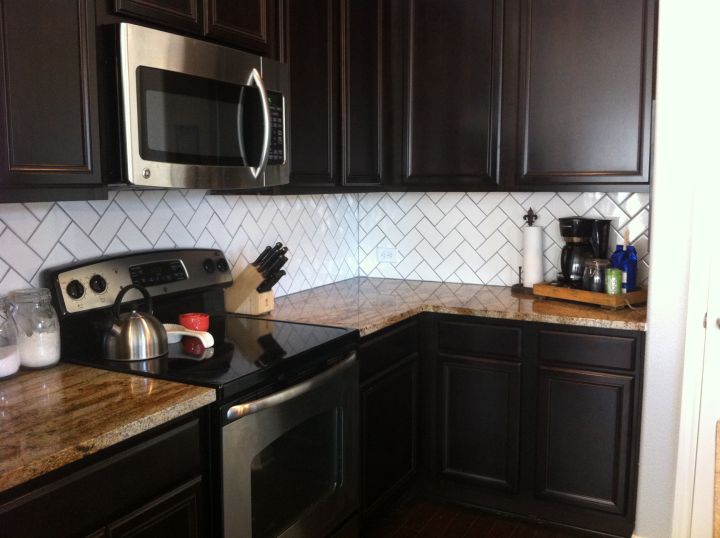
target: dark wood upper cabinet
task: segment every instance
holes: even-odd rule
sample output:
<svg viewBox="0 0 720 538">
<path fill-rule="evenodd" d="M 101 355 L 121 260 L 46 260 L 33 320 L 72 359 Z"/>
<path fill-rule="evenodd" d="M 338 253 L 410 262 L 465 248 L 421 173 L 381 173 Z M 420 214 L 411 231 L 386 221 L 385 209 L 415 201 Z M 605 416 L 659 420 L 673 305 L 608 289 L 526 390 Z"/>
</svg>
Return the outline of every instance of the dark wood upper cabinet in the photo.
<svg viewBox="0 0 720 538">
<path fill-rule="evenodd" d="M 404 106 L 402 154 L 402 183 L 407 185 L 475 189 L 481 190 L 497 185 L 497 162 L 504 0 L 407 0 L 405 7 L 404 70 Z"/>
<path fill-rule="evenodd" d="M 290 66 L 293 133 L 291 139 L 291 187 L 304 187 L 332 189 L 345 186 L 373 187 L 383 183 L 389 155 L 385 150 L 387 140 L 384 133 L 387 126 L 385 99 L 389 85 L 384 75 L 387 68 L 386 42 L 391 4 L 376 0 L 324 0 L 310 3 L 299 0 L 289 0 L 288 20 L 285 25 L 288 30 L 288 59 Z"/>
<path fill-rule="evenodd" d="M 318 0 L 311 2 L 304 0 L 288 0 L 288 58 L 290 69 L 292 106 L 291 111 L 292 136 L 290 140 L 292 157 L 290 183 L 295 186 L 333 186 L 339 183 L 340 171 L 340 77 L 340 4 L 338 0 Z"/>
<path fill-rule="evenodd" d="M 200 33 L 202 28 L 200 0 L 113 0 L 116 13 L 126 15 L 161 24 L 170 28 L 196 33 Z"/>
<path fill-rule="evenodd" d="M 509 53 L 507 61 L 519 64 L 517 95 L 507 97 L 518 105 L 516 147 L 508 147 L 514 152 L 516 169 L 503 171 L 521 187 L 532 189 L 549 185 L 560 186 L 577 184 L 602 185 L 648 183 L 650 175 L 650 161 L 654 63 L 655 0 L 611 0 L 601 1 L 565 0 L 520 0 L 519 52 L 517 59 Z"/>
<path fill-rule="evenodd" d="M 251 50 L 263 54 L 269 53 L 270 47 L 270 40 L 274 10 L 274 2 L 270 0 L 205 0 L 205 16 L 204 35 L 233 46 Z"/>
<path fill-rule="evenodd" d="M 95 47 L 95 2 L 91 0 L 60 0 L 50 3 L 43 0 L 12 1 L 2 0 L 0 4 L 0 140 L 0 202 L 92 198 L 103 196 L 99 154 L 99 134 Z"/>
<path fill-rule="evenodd" d="M 376 185 L 381 183 L 383 178 L 384 142 L 383 130 L 384 116 L 384 69 L 385 51 L 383 2 L 379 0 L 344 0 L 343 18 L 344 42 L 343 60 L 345 77 L 342 82 L 343 105 L 345 122 L 343 131 L 344 183 L 350 185 Z"/>
</svg>

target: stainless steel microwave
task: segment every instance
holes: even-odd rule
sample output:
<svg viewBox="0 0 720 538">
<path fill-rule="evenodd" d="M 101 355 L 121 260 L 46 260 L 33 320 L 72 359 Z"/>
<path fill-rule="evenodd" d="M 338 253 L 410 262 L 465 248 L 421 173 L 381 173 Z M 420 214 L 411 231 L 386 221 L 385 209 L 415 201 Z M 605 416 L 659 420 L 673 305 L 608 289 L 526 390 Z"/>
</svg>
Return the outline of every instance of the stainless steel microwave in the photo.
<svg viewBox="0 0 720 538">
<path fill-rule="evenodd" d="M 119 26 L 119 67 L 124 181 L 135 187 L 225 189 L 254 189 L 287 183 L 289 176 L 288 134 L 289 109 L 288 98 L 289 78 L 287 66 L 271 60 L 219 45 L 122 22 Z"/>
</svg>

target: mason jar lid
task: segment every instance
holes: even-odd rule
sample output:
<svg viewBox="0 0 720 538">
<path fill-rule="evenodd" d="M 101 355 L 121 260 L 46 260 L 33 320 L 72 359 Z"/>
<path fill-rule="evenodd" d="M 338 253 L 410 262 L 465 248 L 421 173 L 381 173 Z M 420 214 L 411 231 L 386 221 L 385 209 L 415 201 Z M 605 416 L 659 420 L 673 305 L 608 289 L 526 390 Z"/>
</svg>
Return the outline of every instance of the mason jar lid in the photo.
<svg viewBox="0 0 720 538">
<path fill-rule="evenodd" d="M 14 291 L 12 294 L 12 300 L 16 303 L 33 303 L 50 302 L 50 290 L 46 288 L 29 288 Z"/>
</svg>

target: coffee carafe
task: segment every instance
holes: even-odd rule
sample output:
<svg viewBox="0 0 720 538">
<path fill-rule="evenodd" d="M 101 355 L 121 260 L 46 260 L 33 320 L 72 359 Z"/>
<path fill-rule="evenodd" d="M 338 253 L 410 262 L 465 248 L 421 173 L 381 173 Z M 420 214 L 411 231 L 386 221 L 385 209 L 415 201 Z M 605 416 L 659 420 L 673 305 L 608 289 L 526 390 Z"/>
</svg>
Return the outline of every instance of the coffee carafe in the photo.
<svg viewBox="0 0 720 538">
<path fill-rule="evenodd" d="M 560 232 L 566 243 L 561 252 L 561 269 L 563 281 L 573 287 L 582 287 L 582 280 L 586 261 L 593 258 L 607 258 L 608 234 L 611 220 L 599 220 L 576 217 L 559 218 Z"/>
</svg>

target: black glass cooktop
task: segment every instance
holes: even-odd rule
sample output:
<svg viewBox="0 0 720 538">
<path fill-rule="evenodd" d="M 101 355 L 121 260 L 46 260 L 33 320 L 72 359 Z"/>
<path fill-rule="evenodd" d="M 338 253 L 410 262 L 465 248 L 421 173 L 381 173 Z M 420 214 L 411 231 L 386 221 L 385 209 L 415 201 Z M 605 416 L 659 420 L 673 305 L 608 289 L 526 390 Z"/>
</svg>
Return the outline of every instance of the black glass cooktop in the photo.
<svg viewBox="0 0 720 538">
<path fill-rule="evenodd" d="M 318 369 L 341 358 L 344 350 L 354 348 L 359 340 L 358 330 L 289 322 L 275 321 L 230 314 L 211 318 L 210 329 L 216 344 L 211 348 L 203 349 L 197 339 L 184 339 L 180 343 L 169 344 L 168 356 L 145 361 L 110 361 L 90 358 L 78 359 L 73 357 L 69 362 L 123 372 L 132 373 L 190 384 L 212 387 L 218 389 L 218 399 L 225 399 L 261 386 L 266 390 L 275 382 L 297 378 L 310 371 Z"/>
</svg>

